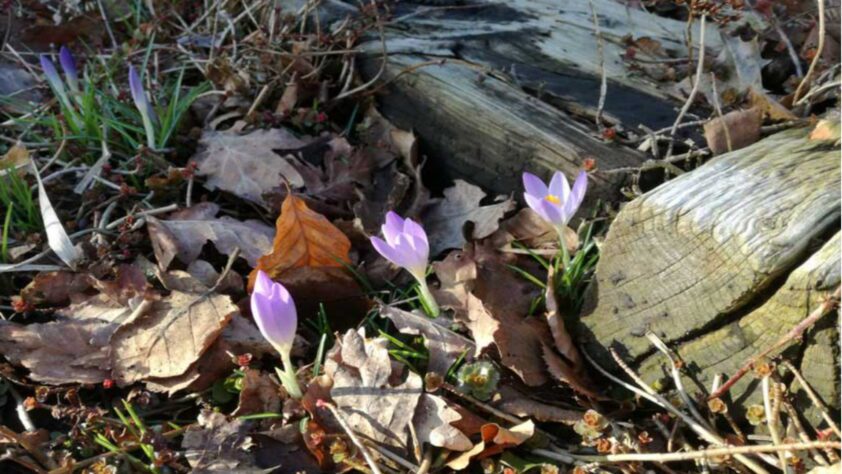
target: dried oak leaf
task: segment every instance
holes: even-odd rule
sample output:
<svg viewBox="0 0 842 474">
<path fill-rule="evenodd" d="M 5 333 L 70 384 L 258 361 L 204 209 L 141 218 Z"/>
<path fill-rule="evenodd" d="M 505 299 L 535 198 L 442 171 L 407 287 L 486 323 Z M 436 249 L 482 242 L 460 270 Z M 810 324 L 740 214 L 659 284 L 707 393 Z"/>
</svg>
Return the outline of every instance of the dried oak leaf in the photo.
<svg viewBox="0 0 842 474">
<path fill-rule="evenodd" d="M 276 232 L 271 252 L 259 258 L 255 269 L 249 276 L 249 288 L 251 288 L 258 270 L 264 270 L 272 279 L 277 279 L 288 269 L 300 267 L 340 267 L 350 262 L 349 253 L 351 246 L 349 239 L 325 217 L 310 209 L 302 199 L 290 194 L 284 199 L 279 217 L 276 222 Z"/>
<path fill-rule="evenodd" d="M 385 338 L 365 339 L 363 328 L 359 331 L 348 330 L 329 353 L 325 365 L 325 373 L 334 380 L 330 395 L 352 429 L 377 442 L 403 449 L 407 449 L 408 429 L 422 392 L 422 380 L 417 374 L 409 372 L 404 382 L 399 381 L 400 372 L 394 373 L 387 347 L 387 342 Z"/>
<path fill-rule="evenodd" d="M 762 112 L 757 107 L 745 110 L 732 111 L 721 117 L 717 117 L 704 124 L 704 133 L 707 144 L 713 154 L 717 155 L 742 148 L 755 143 L 760 137 L 762 121 Z"/>
<path fill-rule="evenodd" d="M 434 319 L 388 306 L 382 306 L 380 310 L 381 316 L 390 319 L 401 333 L 415 335 L 423 335 L 424 343 L 429 352 L 427 371 L 442 375 L 446 374 L 449 368 L 462 353 L 475 351 L 475 344 L 467 338 L 451 330 L 445 326 L 447 322 L 443 316 Z"/>
<path fill-rule="evenodd" d="M 148 311 L 120 327 L 113 335 L 110 342 L 114 380 L 122 385 L 149 378 L 162 378 L 178 376 L 185 373 L 205 352 L 217 338 L 238 309 L 228 296 L 213 294 L 196 294 L 175 291 L 166 297 L 153 303 Z"/>
<path fill-rule="evenodd" d="M 266 469 L 257 468 L 253 451 L 254 443 L 250 435 L 250 424 L 246 421 L 235 419 L 229 421 L 224 414 L 204 410 L 199 416 L 197 425 L 189 427 L 185 433 L 182 443 L 182 448 L 193 473 L 266 473 L 274 471 L 274 468 Z"/>
<path fill-rule="evenodd" d="M 274 232 L 272 228 L 257 220 L 239 221 L 227 216 L 215 217 L 219 210 L 219 205 L 205 202 L 175 213 L 166 220 L 160 220 L 153 217 L 147 217 L 147 226 L 154 253 L 161 269 L 166 270 L 175 256 L 187 265 L 193 262 L 199 257 L 203 245 L 210 240 L 221 253 L 229 255 L 239 248 L 242 257 L 248 261 L 249 265 L 255 266 L 259 258 L 270 251 Z"/>
<path fill-rule="evenodd" d="M 451 252 L 443 261 L 434 263 L 434 268 L 442 287 L 434 293 L 441 306 L 455 310 L 457 321 L 462 322 L 470 330 L 479 351 L 493 342 L 499 352 L 502 364 L 517 374 L 527 385 L 538 386 L 547 382 L 546 369 L 541 349 L 542 345 L 552 344 L 546 322 L 539 318 L 527 316 L 532 301 L 537 295 L 535 287 L 508 268 L 507 256 L 479 244 L 468 244 L 464 251 Z"/>
<path fill-rule="evenodd" d="M 446 448 L 452 451 L 466 451 L 472 448 L 473 444 L 467 436 L 450 424 L 459 421 L 462 417 L 457 411 L 449 407 L 444 399 L 435 395 L 424 393 L 421 397 L 415 412 L 413 423 L 419 442 L 428 443 L 433 446 Z"/>
<path fill-rule="evenodd" d="M 218 188 L 259 204 L 266 204 L 262 195 L 282 185 L 285 179 L 291 187 L 299 187 L 303 185 L 302 177 L 286 159 L 276 154 L 272 149 L 293 149 L 303 147 L 306 143 L 284 129 L 255 130 L 248 134 L 242 135 L 228 131 L 204 131 L 199 143 L 200 150 L 192 159 L 199 165 L 196 174 L 207 178 L 203 186 L 210 190 Z"/>
<path fill-rule="evenodd" d="M 232 416 L 241 416 L 267 412 L 276 413 L 280 411 L 281 407 L 281 400 L 278 384 L 267 374 L 255 369 L 245 369 L 242 381 L 242 388 L 239 395 L 239 400 L 237 408 L 232 414 Z"/>
<path fill-rule="evenodd" d="M 356 190 L 358 185 L 365 186 L 370 183 L 374 165 L 372 159 L 367 155 L 358 151 L 354 153 L 344 138 L 335 138 L 328 142 L 330 148 L 323 158 L 323 167 L 303 161 L 295 161 L 294 165 L 302 177 L 306 194 L 311 197 L 323 200 L 343 203 L 356 200 L 357 195 Z"/>
<path fill-rule="evenodd" d="M 431 255 L 436 255 L 445 249 L 460 248 L 466 243 L 465 226 L 469 221 L 473 226 L 467 236 L 470 239 L 481 239 L 487 237 L 497 230 L 499 221 L 503 218 L 505 213 L 514 209 L 516 203 L 510 198 L 497 197 L 495 204 L 483 206 L 479 204 L 486 195 L 479 187 L 457 179 L 454 186 L 444 190 L 444 198 L 436 200 L 427 205 L 422 215 L 422 219 L 430 241 Z"/>
</svg>

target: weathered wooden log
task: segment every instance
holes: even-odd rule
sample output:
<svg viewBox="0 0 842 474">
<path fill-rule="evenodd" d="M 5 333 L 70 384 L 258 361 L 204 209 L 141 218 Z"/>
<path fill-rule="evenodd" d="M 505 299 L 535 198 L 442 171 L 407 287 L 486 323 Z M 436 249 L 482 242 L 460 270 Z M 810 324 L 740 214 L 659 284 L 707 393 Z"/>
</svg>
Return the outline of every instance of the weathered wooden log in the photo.
<svg viewBox="0 0 842 474">
<path fill-rule="evenodd" d="M 840 166 L 837 147 L 807 139 L 808 129 L 799 129 L 775 134 L 747 148 L 722 155 L 690 173 L 684 174 L 626 205 L 610 228 L 581 319 L 590 350 L 605 355 L 605 347 L 615 347 L 628 360 L 636 362 L 646 381 L 662 377 L 663 358 L 656 353 L 644 333 L 651 331 L 673 346 L 699 379 L 709 387 L 714 373 L 732 373 L 750 357 L 768 347 L 810 313 L 840 282 L 839 216 L 840 210 Z M 836 332 L 832 321 L 817 327 L 787 354 L 799 361 L 826 402 L 839 408 L 839 363 Z M 753 377 L 747 377 L 730 391 L 736 400 L 756 399 Z"/>
<path fill-rule="evenodd" d="M 525 169 L 545 176 L 557 168 L 573 178 L 586 158 L 595 158 L 601 170 L 638 164 L 644 159 L 641 153 L 606 143 L 597 135 L 593 120 L 597 110 L 603 69 L 608 79 L 604 118 L 634 129 L 639 123 L 657 129 L 671 125 L 683 100 L 646 76 L 632 73 L 623 59 L 628 39 L 646 37 L 679 56 L 687 56 L 683 23 L 627 8 L 612 0 L 561 2 L 545 0 L 513 0 L 502 2 L 487 0 L 452 0 L 431 2 L 398 2 L 382 37 L 372 36 L 361 46 L 367 53 L 361 62 L 364 78 L 378 77 L 388 84 L 378 97 L 380 111 L 400 127 L 415 129 L 437 177 L 470 177 L 472 182 L 505 194 L 520 188 L 520 175 Z M 593 173 L 589 200 L 614 198 L 622 175 Z M 707 50 L 714 53 L 722 46 L 715 28 L 707 31 Z M 600 25 L 602 53 L 592 17 L 591 3 Z"/>
</svg>

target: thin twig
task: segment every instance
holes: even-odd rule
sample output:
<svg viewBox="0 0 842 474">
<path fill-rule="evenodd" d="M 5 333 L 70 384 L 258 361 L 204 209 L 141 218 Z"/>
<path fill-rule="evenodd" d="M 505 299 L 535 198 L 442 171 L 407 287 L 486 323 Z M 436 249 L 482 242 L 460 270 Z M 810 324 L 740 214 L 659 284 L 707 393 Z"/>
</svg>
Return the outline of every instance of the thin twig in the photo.
<svg viewBox="0 0 842 474">
<path fill-rule="evenodd" d="M 842 287 L 837 287 L 833 294 L 828 298 L 808 316 L 780 338 L 775 344 L 752 357 L 728 380 L 722 385 L 718 391 L 710 396 L 709 399 L 718 398 L 724 394 L 748 372 L 754 366 L 757 361 L 766 357 L 770 354 L 779 350 L 787 346 L 795 339 L 802 337 L 804 332 L 822 317 L 838 305 Z"/>
<path fill-rule="evenodd" d="M 377 463 L 375 461 L 364 444 L 359 440 L 353 431 L 333 404 L 321 400 L 317 400 L 317 406 L 328 408 L 331 412 L 338 423 L 349 437 L 354 445 L 358 448 L 374 474 L 382 474 Z"/>
<path fill-rule="evenodd" d="M 603 40 L 596 12 L 592 0 L 589 1 L 597 42 L 599 63 L 601 73 L 600 92 L 595 120 L 597 126 L 600 132 L 601 132 L 603 128 L 602 118 L 607 92 L 607 75 L 605 67 L 604 46 Z"/>
<path fill-rule="evenodd" d="M 718 448 L 712 448 L 694 451 L 667 453 L 639 453 L 611 454 L 600 456 L 588 456 L 572 455 L 578 460 L 601 463 L 620 462 L 675 462 L 704 459 L 712 459 L 718 457 L 765 453 L 774 453 L 780 451 L 804 451 L 812 449 L 842 449 L 842 443 L 835 441 L 814 441 L 806 443 L 792 443 L 776 445 L 729 446 Z M 559 461 L 567 462 L 568 458 L 563 457 L 552 451 L 537 449 L 531 452 Z"/>
<path fill-rule="evenodd" d="M 600 366 L 583 350 L 583 354 L 596 369 L 608 378 L 632 392 L 644 398 L 677 416 L 702 438 L 711 443 L 721 446 L 727 445 L 723 438 L 696 422 L 693 418 L 677 408 L 643 381 L 619 356 L 615 351 L 611 350 L 612 355 L 617 363 L 638 386 L 630 384 L 618 378 Z M 751 459 L 741 455 L 735 455 L 736 459 L 754 472 L 760 474 L 769 474 L 766 470 Z"/>
<path fill-rule="evenodd" d="M 829 426 L 839 438 L 842 438 L 842 432 L 839 426 L 834 419 L 829 413 L 825 404 L 812 388 L 810 384 L 806 381 L 802 375 L 790 361 L 783 361 L 783 365 L 791 372 L 798 381 L 802 388 L 810 399 L 815 407 L 819 409 L 823 418 Z"/>
<path fill-rule="evenodd" d="M 728 152 L 733 151 L 732 141 L 728 124 L 725 122 L 721 107 L 716 84 L 716 76 L 714 72 L 710 72 L 711 77 L 712 97 L 716 113 L 721 122 L 722 129 L 724 130 Z"/>
<path fill-rule="evenodd" d="M 817 0 L 818 7 L 819 21 L 818 44 L 813 58 L 806 74 L 798 86 L 793 97 L 793 103 L 797 103 L 805 86 L 810 83 L 813 74 L 821 57 L 823 51 L 825 40 L 825 0 Z"/>
<path fill-rule="evenodd" d="M 777 446 L 782 444 L 780 433 L 778 429 L 778 417 L 773 405 L 770 384 L 770 376 L 768 375 L 763 377 L 761 383 L 767 427 L 771 436 L 773 445 Z M 780 451 L 777 453 L 780 464 L 780 468 L 787 473 L 787 468 L 785 452 Z"/>
<path fill-rule="evenodd" d="M 703 14 L 700 19 L 699 57 L 698 58 L 696 71 L 691 91 L 687 99 L 679 112 L 679 114 L 670 131 L 670 137 L 674 139 L 675 135 L 684 116 L 689 110 L 693 103 L 698 92 L 704 67 L 705 45 L 706 15 Z M 670 141 L 666 156 L 668 159 L 672 154 L 674 141 Z"/>
</svg>

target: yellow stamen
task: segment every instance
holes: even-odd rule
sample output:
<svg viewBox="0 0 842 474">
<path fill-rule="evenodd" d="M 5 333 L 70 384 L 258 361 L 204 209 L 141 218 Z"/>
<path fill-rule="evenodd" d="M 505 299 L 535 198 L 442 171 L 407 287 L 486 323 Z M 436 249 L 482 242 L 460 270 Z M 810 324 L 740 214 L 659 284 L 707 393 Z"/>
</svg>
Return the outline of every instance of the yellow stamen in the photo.
<svg viewBox="0 0 842 474">
<path fill-rule="evenodd" d="M 557 196 L 550 194 L 548 194 L 545 198 L 545 200 L 554 204 L 560 204 L 560 200 Z"/>
</svg>

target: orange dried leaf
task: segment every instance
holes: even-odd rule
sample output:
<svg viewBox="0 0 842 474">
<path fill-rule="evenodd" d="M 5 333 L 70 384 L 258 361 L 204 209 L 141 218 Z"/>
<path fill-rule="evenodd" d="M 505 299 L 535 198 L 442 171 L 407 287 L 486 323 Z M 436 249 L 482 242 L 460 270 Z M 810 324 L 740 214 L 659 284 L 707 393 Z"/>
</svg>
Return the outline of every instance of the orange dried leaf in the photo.
<svg viewBox="0 0 842 474">
<path fill-rule="evenodd" d="M 276 280 L 287 269 L 302 267 L 341 267 L 345 263 L 350 263 L 349 253 L 351 246 L 349 239 L 324 216 L 310 209 L 302 199 L 289 194 L 282 204 L 281 213 L 276 222 L 276 230 L 271 253 L 259 258 L 255 269 L 249 277 L 249 289 L 253 285 L 257 270 L 262 270 Z"/>
</svg>

